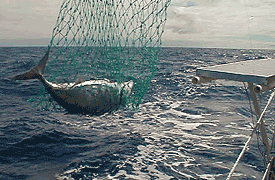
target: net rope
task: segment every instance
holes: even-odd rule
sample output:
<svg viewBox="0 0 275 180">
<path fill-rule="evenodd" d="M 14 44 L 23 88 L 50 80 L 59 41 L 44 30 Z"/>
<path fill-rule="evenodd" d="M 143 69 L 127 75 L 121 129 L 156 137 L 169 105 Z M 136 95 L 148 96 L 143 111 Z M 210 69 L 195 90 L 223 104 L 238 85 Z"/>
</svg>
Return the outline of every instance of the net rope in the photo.
<svg viewBox="0 0 275 180">
<path fill-rule="evenodd" d="M 48 80 L 52 82 L 76 81 L 78 76 L 82 76 L 84 80 L 95 79 L 108 79 L 119 83 L 131 80 L 134 81 L 134 85 L 131 96 L 127 100 L 128 107 L 137 108 L 146 92 L 157 69 L 158 61 L 157 53 L 161 44 L 161 37 L 164 31 L 164 26 L 167 19 L 167 9 L 171 0 L 66 0 L 62 3 L 57 20 L 56 25 L 53 29 L 52 36 L 50 43 L 51 48 L 49 61 L 45 71 L 45 75 Z M 46 90 L 42 89 L 42 98 L 40 102 L 45 109 L 49 106 L 45 91 Z"/>
</svg>

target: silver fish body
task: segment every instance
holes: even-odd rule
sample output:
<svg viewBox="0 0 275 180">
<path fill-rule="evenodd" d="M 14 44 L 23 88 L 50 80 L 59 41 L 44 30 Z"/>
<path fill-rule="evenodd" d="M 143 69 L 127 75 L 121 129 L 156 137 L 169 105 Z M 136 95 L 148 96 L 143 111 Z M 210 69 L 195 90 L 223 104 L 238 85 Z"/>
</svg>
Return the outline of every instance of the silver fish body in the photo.
<svg viewBox="0 0 275 180">
<path fill-rule="evenodd" d="M 69 114 L 77 114 L 96 115 L 98 116 L 110 112 L 117 110 L 121 106 L 125 106 L 127 99 L 131 94 L 134 83 L 131 81 L 121 83 L 113 82 L 107 79 L 100 80 L 96 80 L 80 81 L 68 83 L 62 83 L 58 84 L 47 81 L 43 75 L 44 69 L 46 65 L 48 59 L 49 53 L 49 48 L 46 54 L 34 68 L 27 72 L 13 77 L 10 79 L 16 80 L 39 79 L 44 85 L 46 90 L 57 103 L 68 111 Z"/>
</svg>

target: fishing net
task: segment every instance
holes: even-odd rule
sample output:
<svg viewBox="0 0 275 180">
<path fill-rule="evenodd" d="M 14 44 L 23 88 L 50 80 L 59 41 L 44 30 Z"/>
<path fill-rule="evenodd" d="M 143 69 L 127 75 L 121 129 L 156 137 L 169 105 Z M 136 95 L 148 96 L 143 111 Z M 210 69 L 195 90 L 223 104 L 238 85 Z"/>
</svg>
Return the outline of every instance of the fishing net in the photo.
<svg viewBox="0 0 275 180">
<path fill-rule="evenodd" d="M 49 61 L 45 71 L 45 75 L 48 80 L 52 82 L 76 81 L 78 76 L 82 76 L 84 80 L 95 79 L 108 79 L 119 83 L 131 80 L 135 82 L 131 94 L 127 100 L 127 105 L 133 108 L 137 108 L 146 92 L 157 69 L 158 59 L 157 55 L 161 41 L 161 37 L 164 31 L 164 27 L 167 15 L 166 10 L 170 3 L 170 0 L 65 0 L 61 6 L 56 25 L 53 30 L 50 45 L 51 49 Z M 40 101 L 42 105 L 49 101 L 44 99 Z"/>
</svg>

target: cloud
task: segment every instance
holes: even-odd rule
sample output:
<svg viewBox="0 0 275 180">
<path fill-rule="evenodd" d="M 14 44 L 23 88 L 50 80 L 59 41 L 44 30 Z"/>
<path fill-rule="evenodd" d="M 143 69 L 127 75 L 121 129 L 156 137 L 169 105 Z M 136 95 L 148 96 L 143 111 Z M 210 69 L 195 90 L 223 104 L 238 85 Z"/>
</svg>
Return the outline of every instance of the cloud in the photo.
<svg viewBox="0 0 275 180">
<path fill-rule="evenodd" d="M 172 6 L 185 7 L 200 6 L 212 6 L 221 2 L 223 0 L 191 0 L 193 1 L 187 0 L 172 0 L 171 5 Z"/>
<path fill-rule="evenodd" d="M 203 17 L 203 14 L 201 14 L 201 11 L 205 11 L 205 7 L 190 6 L 188 7 L 172 7 L 172 8 L 169 13 L 168 17 L 168 21 L 166 25 L 166 30 L 179 35 L 190 34 L 202 33 L 206 32 L 209 27 L 207 26 L 211 26 L 211 23 L 208 18 Z"/>
<path fill-rule="evenodd" d="M 168 19 L 166 23 L 165 32 L 162 39 L 168 45 L 172 45 L 199 46 L 209 47 L 213 46 L 217 47 L 236 46 L 249 44 L 249 38 L 258 45 L 269 46 L 274 43 L 275 33 L 275 0 L 184 0 L 172 0 L 168 12 Z M 50 38 L 52 30 L 55 25 L 60 6 L 64 0 L 45 0 L 41 1 L 33 0 L 1 0 L 0 29 L 0 39 L 6 40 L 11 39 L 15 40 L 24 38 L 27 39 Z"/>
<path fill-rule="evenodd" d="M 43 0 L 45 1 L 27 0 L 22 1 L 16 0 L 2 0 L 1 4 L 0 29 L 0 39 L 7 41 L 8 39 L 13 40 L 25 38 L 30 39 L 48 38 L 51 36 L 52 28 L 54 27 L 60 6 L 62 2 L 61 0 Z M 25 42 L 21 40 L 20 42 Z"/>
<path fill-rule="evenodd" d="M 231 47 L 236 41 L 236 46 L 243 44 L 249 44 L 249 36 L 257 43 L 265 45 L 270 47 L 270 38 L 266 37 L 274 37 L 275 21 L 275 2 L 270 0 L 256 0 L 248 1 L 236 0 L 232 1 L 228 0 L 208 0 L 204 1 L 200 0 L 188 1 L 178 1 L 176 0 L 169 8 L 165 32 L 162 40 L 170 42 L 174 40 L 174 42 L 178 41 L 197 42 L 194 44 L 200 44 L 213 45 L 217 46 L 220 41 L 221 47 L 230 44 Z M 237 37 L 247 37 L 238 39 L 237 41 Z M 227 41 L 231 43 L 226 43 Z"/>
<path fill-rule="evenodd" d="M 187 7 L 196 6 L 196 2 L 189 1 L 185 3 L 185 7 Z"/>
<path fill-rule="evenodd" d="M 174 17 L 173 16 L 173 20 L 171 20 L 169 24 L 166 25 L 166 29 L 172 29 L 170 30 L 174 33 L 181 34 L 185 34 L 192 33 L 196 32 L 196 27 L 195 21 L 196 23 L 195 17 L 191 14 L 185 13 L 184 10 L 181 10 L 185 7 L 180 7 L 182 8 L 175 8 L 175 10 L 171 13 Z"/>
<path fill-rule="evenodd" d="M 19 22 L 23 21 L 23 18 L 21 17 L 19 17 L 7 16 L 0 14 L 0 21 L 8 21 L 15 22 Z"/>
</svg>

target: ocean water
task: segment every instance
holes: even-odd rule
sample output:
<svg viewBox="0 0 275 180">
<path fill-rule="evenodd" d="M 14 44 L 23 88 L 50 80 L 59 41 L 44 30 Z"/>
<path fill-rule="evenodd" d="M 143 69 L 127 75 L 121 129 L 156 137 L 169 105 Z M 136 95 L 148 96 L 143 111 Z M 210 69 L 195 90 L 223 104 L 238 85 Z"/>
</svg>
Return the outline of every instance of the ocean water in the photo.
<svg viewBox="0 0 275 180">
<path fill-rule="evenodd" d="M 238 156 L 251 132 L 254 116 L 252 116 L 249 103 L 243 83 L 221 80 L 205 84 L 193 85 L 190 80 L 195 74 L 195 69 L 199 67 L 241 61 L 251 59 L 274 58 L 275 50 L 257 50 L 190 48 L 162 48 L 159 54 L 160 61 L 157 74 L 137 111 L 121 109 L 116 112 L 98 117 L 91 117 L 76 115 L 66 115 L 62 112 L 46 111 L 27 101 L 32 97 L 40 92 L 41 83 L 35 80 L 11 82 L 7 78 L 27 70 L 36 64 L 46 51 L 46 47 L 0 47 L 0 179 L 16 180 L 21 179 L 41 180 L 52 179 L 120 179 L 143 180 L 156 179 L 165 180 L 188 179 L 225 179 Z M 265 163 L 260 153 L 263 149 L 255 136 L 248 151 L 244 156 L 234 175 L 234 179 L 260 179 L 265 169 Z M 274 105 L 272 105 L 265 118 L 269 136 L 272 136 Z M 266 92 L 258 96 L 263 107 L 270 92 Z"/>
</svg>

